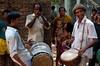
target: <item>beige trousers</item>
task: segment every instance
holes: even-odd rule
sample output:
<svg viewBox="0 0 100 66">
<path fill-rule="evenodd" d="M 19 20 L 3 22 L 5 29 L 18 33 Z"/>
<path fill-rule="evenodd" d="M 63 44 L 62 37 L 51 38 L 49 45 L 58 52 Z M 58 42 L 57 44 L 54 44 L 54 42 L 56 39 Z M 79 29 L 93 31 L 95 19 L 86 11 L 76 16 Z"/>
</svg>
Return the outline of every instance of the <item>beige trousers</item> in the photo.
<svg viewBox="0 0 100 66">
<path fill-rule="evenodd" d="M 89 64 L 89 58 L 87 56 L 83 56 L 79 65 L 77 66 L 88 66 Z"/>
</svg>

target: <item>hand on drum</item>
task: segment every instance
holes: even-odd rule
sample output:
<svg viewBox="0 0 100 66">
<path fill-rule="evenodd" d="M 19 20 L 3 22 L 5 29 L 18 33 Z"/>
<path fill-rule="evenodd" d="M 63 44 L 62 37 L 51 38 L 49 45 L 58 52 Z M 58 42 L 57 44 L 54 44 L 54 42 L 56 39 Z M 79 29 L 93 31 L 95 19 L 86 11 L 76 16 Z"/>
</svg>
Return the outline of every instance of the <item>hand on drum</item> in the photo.
<svg viewBox="0 0 100 66">
<path fill-rule="evenodd" d="M 86 50 L 84 49 L 80 49 L 78 53 L 79 57 L 80 55 L 81 57 Z"/>
<path fill-rule="evenodd" d="M 31 45 L 35 43 L 35 40 L 34 42 L 31 38 L 28 42 L 29 45 Z"/>
</svg>

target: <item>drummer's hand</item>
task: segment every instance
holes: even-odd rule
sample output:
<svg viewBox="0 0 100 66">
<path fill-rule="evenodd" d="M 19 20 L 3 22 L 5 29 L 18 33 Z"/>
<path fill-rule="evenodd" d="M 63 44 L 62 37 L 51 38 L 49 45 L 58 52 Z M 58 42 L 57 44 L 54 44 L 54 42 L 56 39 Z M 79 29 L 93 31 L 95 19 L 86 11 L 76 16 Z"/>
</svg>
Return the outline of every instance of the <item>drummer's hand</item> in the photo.
<svg viewBox="0 0 100 66">
<path fill-rule="evenodd" d="M 80 57 L 81 56 L 82 56 L 85 51 L 85 49 L 80 49 L 78 53 Z"/>
<path fill-rule="evenodd" d="M 31 46 L 29 44 L 25 44 L 25 48 L 30 48 Z"/>
<path fill-rule="evenodd" d="M 35 40 L 34 42 L 31 38 L 28 42 L 29 45 L 31 45 L 35 43 Z"/>
</svg>

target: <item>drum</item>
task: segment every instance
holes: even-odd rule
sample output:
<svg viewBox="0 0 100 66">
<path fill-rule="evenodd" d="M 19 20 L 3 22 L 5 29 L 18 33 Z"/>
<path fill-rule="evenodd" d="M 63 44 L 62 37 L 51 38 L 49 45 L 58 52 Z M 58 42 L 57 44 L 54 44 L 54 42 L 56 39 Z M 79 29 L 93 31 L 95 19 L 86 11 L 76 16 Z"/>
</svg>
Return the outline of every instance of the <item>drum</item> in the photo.
<svg viewBox="0 0 100 66">
<path fill-rule="evenodd" d="M 100 63 L 100 48 L 97 52 L 97 58 L 99 65 Z"/>
<path fill-rule="evenodd" d="M 30 50 L 31 51 L 33 55 L 32 62 L 32 66 L 53 66 L 53 60 L 51 51 L 49 47 L 46 43 L 40 42 L 39 43 L 33 44 Z"/>
<path fill-rule="evenodd" d="M 60 59 L 63 61 L 61 62 L 67 66 L 77 66 L 79 63 L 80 59 L 78 55 L 78 50 L 74 49 L 71 49 L 67 50 L 61 54 Z"/>
</svg>

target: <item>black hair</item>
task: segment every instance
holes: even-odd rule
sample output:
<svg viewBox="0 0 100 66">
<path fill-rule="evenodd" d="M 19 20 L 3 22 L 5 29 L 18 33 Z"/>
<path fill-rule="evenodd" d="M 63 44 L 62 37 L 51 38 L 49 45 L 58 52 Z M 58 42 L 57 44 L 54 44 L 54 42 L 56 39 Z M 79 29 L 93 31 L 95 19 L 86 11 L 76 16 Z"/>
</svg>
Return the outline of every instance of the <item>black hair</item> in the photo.
<svg viewBox="0 0 100 66">
<path fill-rule="evenodd" d="M 5 13 L 10 13 L 12 11 L 8 9 L 5 9 L 2 13 L 3 16 L 4 14 Z"/>
<path fill-rule="evenodd" d="M 93 11 L 97 12 L 97 10 L 96 9 L 92 9 L 92 13 Z"/>
<path fill-rule="evenodd" d="M 33 6 L 33 10 L 35 7 L 35 5 L 38 5 L 40 13 L 41 11 L 42 13 L 42 7 L 40 3 L 34 3 Z"/>
<path fill-rule="evenodd" d="M 55 6 L 51 6 L 51 9 L 54 10 L 55 8 Z"/>
<path fill-rule="evenodd" d="M 73 28 L 73 24 L 69 22 L 68 22 L 66 27 L 66 31 L 69 32 L 71 32 L 72 34 Z"/>
<path fill-rule="evenodd" d="M 62 8 L 63 8 L 65 12 L 66 12 L 66 11 L 65 7 L 60 7 L 59 9 L 59 13 Z"/>
<path fill-rule="evenodd" d="M 21 16 L 18 12 L 10 12 L 7 16 L 8 23 L 11 24 L 11 20 L 15 20 L 17 18 Z"/>
</svg>

